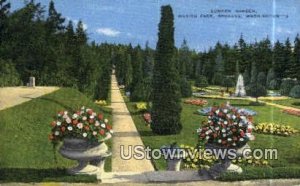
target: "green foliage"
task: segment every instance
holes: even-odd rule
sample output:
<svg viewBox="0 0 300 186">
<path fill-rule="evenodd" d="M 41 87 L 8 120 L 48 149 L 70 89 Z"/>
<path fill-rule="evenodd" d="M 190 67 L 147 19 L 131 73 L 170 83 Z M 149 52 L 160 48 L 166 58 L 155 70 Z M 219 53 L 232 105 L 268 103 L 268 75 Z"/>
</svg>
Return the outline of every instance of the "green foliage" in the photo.
<svg viewBox="0 0 300 186">
<path fill-rule="evenodd" d="M 183 98 L 190 97 L 192 94 L 192 90 L 190 82 L 186 80 L 188 79 L 184 78 L 181 78 L 180 83 L 181 93 L 181 97 Z"/>
<path fill-rule="evenodd" d="M 222 86 L 225 86 L 227 90 L 226 89 L 227 93 L 229 91 L 229 87 L 234 87 L 235 85 L 234 77 L 225 77 L 223 80 Z"/>
<path fill-rule="evenodd" d="M 11 64 L 8 71 L 8 66 L 5 65 L 6 73 L 12 74 L 5 77 L 7 79 L 2 81 L 7 81 L 1 86 L 8 86 L 24 84 L 28 82 L 30 76 L 36 77 L 36 84 L 40 86 L 58 86 L 78 88 L 82 92 L 92 98 L 97 96 L 95 95 L 99 89 L 107 90 L 109 85 L 107 83 L 97 82 L 106 66 L 110 69 L 110 63 L 112 56 L 111 50 L 115 50 L 115 46 L 106 44 L 98 45 L 87 43 L 88 38 L 82 21 L 79 21 L 75 30 L 71 21 L 65 26 L 65 19 L 55 8 L 54 1 L 50 1 L 48 15 L 45 15 L 44 7 L 39 3 L 35 3 L 35 1 L 26 1 L 25 6 L 9 14 L 10 5 L 3 0 L 1 2 L 0 21 L 0 41 L 0 56 L 6 62 L 11 60 Z M 102 87 L 97 87 L 100 83 Z M 8 83 L 7 77 L 10 79 Z M 5 28 L 1 28 L 5 25 Z"/>
<path fill-rule="evenodd" d="M 168 6 L 162 6 L 161 11 L 161 19 L 159 25 L 158 41 L 156 51 L 156 58 L 154 67 L 153 80 L 152 110 L 152 121 L 151 128 L 154 133 L 162 135 L 171 134 L 175 134 L 180 133 L 182 127 L 180 119 L 181 108 L 180 99 L 180 87 L 178 83 L 179 79 L 178 71 L 176 69 L 176 64 L 174 60 L 174 48 L 175 50 L 174 41 L 174 19 L 173 12 L 171 6 L 167 5 Z"/>
<path fill-rule="evenodd" d="M 296 82 L 294 80 L 290 79 L 286 79 L 282 80 L 282 82 L 280 86 L 280 94 L 283 95 L 288 96 L 292 88 L 295 86 Z"/>
<path fill-rule="evenodd" d="M 268 88 L 270 86 L 270 82 L 275 79 L 276 79 L 275 73 L 273 68 L 269 69 L 267 76 L 266 84 Z"/>
<path fill-rule="evenodd" d="M 21 85 L 21 83 L 19 75 L 15 68 L 14 63 L 13 65 L 11 61 L 5 61 L 1 59 L 0 60 L 0 87 L 7 86 L 17 86 Z"/>
<path fill-rule="evenodd" d="M 204 88 L 208 86 L 208 82 L 206 77 L 204 76 L 198 76 L 195 82 L 195 86 L 200 88 Z"/>
<path fill-rule="evenodd" d="M 250 97 L 254 97 L 256 98 L 256 102 L 258 102 L 258 97 L 265 96 L 267 95 L 267 91 L 265 87 L 259 83 L 251 83 L 250 85 L 246 87 L 246 91 L 247 95 L 252 96 Z"/>
<path fill-rule="evenodd" d="M 280 81 L 276 79 L 274 79 L 270 81 L 268 88 L 272 90 L 279 90 L 280 88 Z"/>
<path fill-rule="evenodd" d="M 264 72 L 260 72 L 257 77 L 257 82 L 263 85 L 264 86 L 266 86 L 266 82 L 267 78 Z"/>
<path fill-rule="evenodd" d="M 294 86 L 291 90 L 289 94 L 290 97 L 296 98 L 300 98 L 300 85 L 295 85 L 297 86 Z"/>
</svg>

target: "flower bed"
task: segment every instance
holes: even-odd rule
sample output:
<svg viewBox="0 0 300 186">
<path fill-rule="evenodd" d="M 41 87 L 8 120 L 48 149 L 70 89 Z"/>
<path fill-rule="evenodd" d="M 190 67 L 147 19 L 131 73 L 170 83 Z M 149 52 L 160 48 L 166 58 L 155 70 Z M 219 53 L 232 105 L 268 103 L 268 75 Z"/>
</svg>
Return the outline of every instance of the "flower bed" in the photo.
<svg viewBox="0 0 300 186">
<path fill-rule="evenodd" d="M 101 106 L 106 106 L 107 104 L 106 100 L 96 100 L 95 103 Z"/>
<path fill-rule="evenodd" d="M 299 110 L 291 109 L 285 109 L 281 112 L 286 113 L 292 115 L 299 116 L 300 118 L 300 111 Z"/>
<path fill-rule="evenodd" d="M 291 127 L 286 125 L 281 125 L 273 123 L 260 123 L 255 127 L 255 131 L 259 133 L 270 134 L 284 136 L 289 136 L 293 134 L 298 133 L 298 131 Z"/>
<path fill-rule="evenodd" d="M 93 140 L 98 141 L 104 139 L 108 133 L 113 133 L 111 125 L 108 124 L 108 120 L 104 118 L 103 114 L 96 114 L 93 110 L 88 108 L 82 107 L 81 110 L 71 113 L 67 111 L 62 111 L 57 114 L 55 120 L 51 124 L 52 128 L 49 136 L 49 140 L 50 140 L 54 143 L 61 141 L 65 138 L 70 137 Z"/>
<path fill-rule="evenodd" d="M 185 104 L 189 104 L 193 105 L 202 106 L 206 105 L 208 103 L 207 100 L 199 99 L 188 99 L 184 101 Z"/>
<path fill-rule="evenodd" d="M 145 102 L 139 102 L 135 104 L 136 109 L 139 111 L 143 111 L 147 110 L 147 103 Z"/>
<path fill-rule="evenodd" d="M 196 168 L 204 169 L 208 169 L 212 166 L 219 161 L 217 158 L 210 153 L 208 153 L 201 149 L 199 150 L 187 145 L 180 145 L 180 148 L 185 149 L 186 153 L 190 153 L 195 152 L 193 157 L 191 157 L 187 156 L 183 158 L 183 166 L 182 164 L 183 169 L 198 169 Z M 242 157 L 244 158 L 239 157 L 233 160 L 232 159 L 232 163 L 239 165 L 250 166 L 268 166 L 269 164 L 268 160 L 262 159 L 256 159 L 252 156 L 250 155 L 247 157 Z"/>
<path fill-rule="evenodd" d="M 249 109 L 234 107 L 232 107 L 230 106 L 229 108 L 237 110 L 239 113 L 239 114 L 251 116 L 258 114 L 254 111 Z M 212 112 L 210 111 L 214 108 L 210 107 L 206 107 L 198 110 L 197 111 L 200 115 L 204 115 L 205 116 L 210 115 L 208 114 Z"/>
</svg>

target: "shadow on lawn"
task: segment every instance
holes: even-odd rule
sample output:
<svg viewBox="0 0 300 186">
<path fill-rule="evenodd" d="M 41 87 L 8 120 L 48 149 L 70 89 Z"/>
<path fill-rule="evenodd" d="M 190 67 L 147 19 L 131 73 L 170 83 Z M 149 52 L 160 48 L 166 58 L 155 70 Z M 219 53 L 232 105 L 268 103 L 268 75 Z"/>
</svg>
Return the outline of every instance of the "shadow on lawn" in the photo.
<svg viewBox="0 0 300 186">
<path fill-rule="evenodd" d="M 96 176 L 84 175 L 68 175 L 65 169 L 43 169 L 23 168 L 0 168 L 0 183 L 7 182 L 26 182 L 24 183 L 33 182 L 47 182 L 45 181 L 58 182 L 97 182 L 97 180 Z"/>
</svg>

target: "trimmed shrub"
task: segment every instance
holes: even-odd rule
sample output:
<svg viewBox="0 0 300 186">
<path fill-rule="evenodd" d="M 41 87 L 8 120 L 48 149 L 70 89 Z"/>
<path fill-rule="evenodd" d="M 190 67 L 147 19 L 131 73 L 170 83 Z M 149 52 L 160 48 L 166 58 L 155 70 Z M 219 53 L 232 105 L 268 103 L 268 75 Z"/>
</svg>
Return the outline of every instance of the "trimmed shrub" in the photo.
<svg viewBox="0 0 300 186">
<path fill-rule="evenodd" d="M 208 86 L 208 81 L 206 77 L 204 76 L 198 76 L 195 82 L 195 86 L 200 88 L 204 88 Z"/>
<path fill-rule="evenodd" d="M 280 94 L 282 95 L 289 96 L 289 94 L 292 88 L 295 86 L 296 82 L 295 80 L 290 79 L 286 79 L 282 81 L 280 88 Z"/>
<path fill-rule="evenodd" d="M 296 98 L 300 98 L 300 85 L 295 85 L 297 86 L 294 86 L 291 90 L 289 94 L 290 97 Z"/>
<path fill-rule="evenodd" d="M 182 78 L 180 83 L 181 91 L 181 95 L 183 98 L 190 97 L 192 95 L 192 91 L 191 84 L 185 79 L 187 78 Z"/>
<path fill-rule="evenodd" d="M 254 97 L 256 98 L 256 102 L 258 102 L 258 97 L 265 96 L 267 95 L 267 91 L 265 87 L 262 85 L 258 83 L 254 83 L 250 84 L 250 85 L 246 87 L 246 91 L 247 95 L 252 96 L 250 97 Z"/>
<path fill-rule="evenodd" d="M 280 81 L 275 79 L 273 79 L 273 81 L 272 79 L 268 85 L 268 88 L 272 90 L 279 90 L 280 88 Z"/>
</svg>

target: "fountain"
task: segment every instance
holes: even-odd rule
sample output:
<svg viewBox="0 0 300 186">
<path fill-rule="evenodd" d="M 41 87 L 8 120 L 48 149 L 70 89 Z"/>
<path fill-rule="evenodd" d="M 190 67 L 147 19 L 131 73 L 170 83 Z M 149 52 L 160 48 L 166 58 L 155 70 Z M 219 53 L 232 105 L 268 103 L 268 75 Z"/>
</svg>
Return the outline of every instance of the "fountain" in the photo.
<svg viewBox="0 0 300 186">
<path fill-rule="evenodd" d="M 245 90 L 243 77 L 241 74 L 238 76 L 238 80 L 236 85 L 235 96 L 239 97 L 243 97 L 246 96 L 246 92 Z"/>
</svg>

